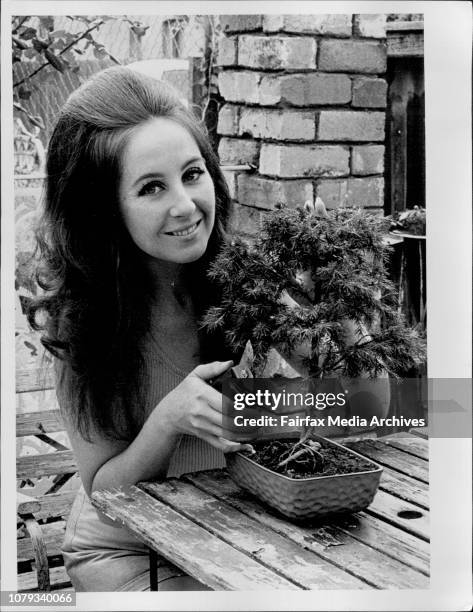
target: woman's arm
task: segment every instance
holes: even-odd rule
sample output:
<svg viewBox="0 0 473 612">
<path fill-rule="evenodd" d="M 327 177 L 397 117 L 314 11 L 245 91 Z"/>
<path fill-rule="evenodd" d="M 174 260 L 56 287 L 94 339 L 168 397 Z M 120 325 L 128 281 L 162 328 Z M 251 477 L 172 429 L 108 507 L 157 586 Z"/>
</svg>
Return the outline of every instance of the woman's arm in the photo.
<svg viewBox="0 0 473 612">
<path fill-rule="evenodd" d="M 153 417 L 154 410 L 138 435 L 131 444 L 124 441 L 109 440 L 96 433 L 92 436 L 91 442 L 87 441 L 77 432 L 68 428 L 69 436 L 79 468 L 81 479 L 86 493 L 90 496 L 93 491 L 105 488 L 111 488 L 130 485 L 147 478 L 159 478 L 166 475 L 167 468 L 178 439 L 160 423 Z"/>
<path fill-rule="evenodd" d="M 165 477 L 171 456 L 181 435 L 185 433 L 200 437 L 216 448 L 226 452 L 239 450 L 243 445 L 225 439 L 229 432 L 223 428 L 222 405 L 222 395 L 204 381 L 222 374 L 233 362 L 213 362 L 196 368 L 154 408 L 137 436 L 131 443 L 108 440 L 98 434 L 94 435 L 91 442 L 86 441 L 69 423 L 67 427 L 70 439 L 79 466 L 79 470 L 85 491 L 90 496 L 94 490 L 130 485 L 142 480 Z"/>
</svg>

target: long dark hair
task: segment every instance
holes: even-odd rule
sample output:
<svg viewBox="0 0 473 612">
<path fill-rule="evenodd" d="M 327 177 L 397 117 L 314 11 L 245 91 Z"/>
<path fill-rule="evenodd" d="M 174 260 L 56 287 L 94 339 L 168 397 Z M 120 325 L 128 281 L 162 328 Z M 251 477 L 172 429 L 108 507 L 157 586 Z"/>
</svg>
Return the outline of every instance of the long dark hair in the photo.
<svg viewBox="0 0 473 612">
<path fill-rule="evenodd" d="M 217 158 L 200 123 L 179 99 L 175 90 L 163 83 L 123 67 L 114 67 L 96 74 L 71 95 L 62 110 L 48 146 L 46 194 L 44 212 L 37 236 L 41 260 L 36 280 L 46 293 L 31 304 L 28 316 L 32 328 L 43 331 L 42 343 L 61 363 L 61 389 L 67 396 L 67 412 L 77 430 L 89 441 L 93 431 L 112 439 L 132 440 L 142 425 L 144 400 L 139 376 L 143 371 L 142 343 L 150 324 L 150 283 L 145 266 L 140 263 L 140 253 L 126 231 L 119 215 L 118 192 L 122 152 L 132 129 L 154 117 L 167 117 L 189 130 L 197 143 L 215 187 L 216 205 L 215 223 L 205 255 L 187 267 L 192 291 L 199 314 L 217 299 L 216 291 L 206 276 L 206 270 L 222 245 L 229 208 L 230 198 Z"/>
</svg>

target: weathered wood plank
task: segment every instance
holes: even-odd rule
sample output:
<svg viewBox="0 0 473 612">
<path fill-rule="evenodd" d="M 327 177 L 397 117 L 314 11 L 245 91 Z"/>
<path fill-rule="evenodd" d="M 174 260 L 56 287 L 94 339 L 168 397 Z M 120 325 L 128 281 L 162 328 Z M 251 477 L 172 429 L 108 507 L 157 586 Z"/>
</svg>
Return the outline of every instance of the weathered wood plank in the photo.
<svg viewBox="0 0 473 612">
<path fill-rule="evenodd" d="M 422 57 L 424 54 L 424 35 L 423 31 L 413 31 L 411 32 L 389 32 L 387 39 L 387 51 L 388 57 Z"/>
<path fill-rule="evenodd" d="M 393 246 L 398 245 L 404 242 L 404 237 L 402 236 L 391 234 L 387 234 L 382 237 L 382 241 L 384 245 Z"/>
<path fill-rule="evenodd" d="M 406 110 L 407 100 L 405 88 L 405 80 L 400 75 L 396 75 L 391 84 L 388 93 L 389 98 L 388 111 L 388 120 L 389 140 L 391 144 L 389 157 L 390 173 L 391 209 L 391 213 L 404 210 L 406 207 L 406 195 L 407 185 L 406 180 L 407 158 L 407 119 Z"/>
<path fill-rule="evenodd" d="M 429 436 L 428 435 L 428 427 L 414 427 L 409 430 L 409 434 L 410 433 L 417 437 L 423 438 L 428 440 Z"/>
<path fill-rule="evenodd" d="M 16 392 L 21 393 L 51 389 L 55 388 L 55 377 L 53 368 L 51 366 L 42 368 L 20 369 L 16 369 Z"/>
<path fill-rule="evenodd" d="M 62 554 L 61 549 L 64 538 L 66 523 L 65 521 L 57 521 L 50 524 L 45 524 L 40 526 L 41 536 L 47 551 L 47 556 L 50 557 Z M 17 556 L 18 562 L 27 561 L 34 559 L 34 553 L 33 544 L 30 537 L 26 536 L 22 538 L 17 539 Z"/>
<path fill-rule="evenodd" d="M 424 21 L 391 21 L 386 23 L 386 30 L 390 35 L 390 32 L 397 31 L 409 32 L 410 31 L 424 31 Z"/>
<path fill-rule="evenodd" d="M 76 460 L 72 451 L 59 451 L 51 453 L 38 455 L 31 455 L 17 458 L 17 478 L 35 478 L 52 475 L 60 474 L 75 473 L 77 470 Z"/>
<path fill-rule="evenodd" d="M 37 434 L 35 437 L 44 443 L 47 444 L 51 447 L 58 451 L 64 451 L 69 450 L 69 448 L 60 442 L 59 442 L 50 436 L 46 434 Z"/>
<path fill-rule="evenodd" d="M 16 496 L 17 512 L 20 505 L 27 502 L 30 503 L 36 501 L 37 497 L 31 496 L 24 494 L 19 491 L 17 491 Z"/>
<path fill-rule="evenodd" d="M 348 530 L 351 536 L 388 555 L 393 557 L 429 576 L 430 566 L 429 544 L 422 540 L 380 519 L 369 515 L 366 511 L 335 519 L 335 524 L 342 529 Z"/>
<path fill-rule="evenodd" d="M 155 499 L 137 487 L 110 491 L 105 490 L 93 492 L 92 503 L 109 518 L 120 521 L 136 536 L 186 572 L 215 590 L 264 590 L 268 589 L 301 590 L 298 586 L 265 567 L 183 516 L 165 504 Z"/>
<path fill-rule="evenodd" d="M 41 496 L 36 498 L 22 499 L 17 508 L 17 513 L 21 515 L 32 514 L 39 520 L 55 517 L 68 517 L 77 492 L 78 491 L 69 491 Z M 28 497 L 23 495 L 23 498 Z"/>
<path fill-rule="evenodd" d="M 384 466 L 380 482 L 380 489 L 392 494 L 408 502 L 413 503 L 429 511 L 429 486 L 425 483 L 421 481 L 413 479 L 401 473 Z"/>
<path fill-rule="evenodd" d="M 388 522 L 406 531 L 427 541 L 430 539 L 429 517 L 429 513 L 425 510 L 415 505 L 400 499 L 379 489 L 372 503 L 367 510 L 368 513 L 382 518 Z"/>
<path fill-rule="evenodd" d="M 36 435 L 48 433 L 52 433 L 65 430 L 64 424 L 59 409 L 55 409 L 53 410 L 49 410 L 17 414 L 16 419 L 16 436 L 19 437 L 30 435 Z"/>
<path fill-rule="evenodd" d="M 80 485 L 80 477 L 77 471 L 73 473 L 70 473 L 58 475 L 53 479 L 53 483 L 49 489 L 45 493 L 45 495 L 49 495 L 55 493 L 61 492 L 66 483 L 73 479 L 76 481 L 77 489 Z"/>
<path fill-rule="evenodd" d="M 202 491 L 189 483 L 174 479 L 160 483 L 140 483 L 140 487 L 158 499 L 172 507 L 229 544 L 268 566 L 305 589 L 365 589 L 370 587 L 365 582 L 356 578 L 307 550 L 302 549 L 292 541 L 276 533 L 271 529 L 257 522 L 231 506 Z"/>
<path fill-rule="evenodd" d="M 25 527 L 32 545 L 33 554 L 38 578 L 38 589 L 43 590 L 50 590 L 50 582 L 48 560 L 48 554 L 41 528 L 37 521 L 32 517 L 25 517 Z"/>
<path fill-rule="evenodd" d="M 358 442 L 348 443 L 347 446 L 354 449 L 355 451 L 372 459 L 381 464 L 403 473 L 410 477 L 415 478 L 423 482 L 428 483 L 429 481 L 428 462 L 417 457 L 390 446 L 379 441 L 369 440 L 365 440 Z"/>
<path fill-rule="evenodd" d="M 394 447 L 407 452 L 427 461 L 429 460 L 429 445 L 427 439 L 420 438 L 414 435 L 406 433 L 401 436 L 387 438 L 383 438 L 383 442 Z"/>
<path fill-rule="evenodd" d="M 57 567 L 51 568 L 49 569 L 50 574 L 51 590 L 53 591 L 62 590 L 74 591 L 71 584 L 70 579 L 66 571 L 64 566 Z M 20 573 L 17 577 L 17 592 L 25 592 L 33 590 L 37 590 L 38 586 L 36 570 L 30 572 Z"/>
<path fill-rule="evenodd" d="M 227 503 L 264 525 L 292 540 L 300 546 L 316 553 L 323 558 L 377 588 L 425 588 L 428 581 L 426 576 L 397 560 L 352 537 L 350 534 L 334 525 L 332 519 L 315 521 L 297 525 L 289 522 L 260 502 L 254 497 L 241 489 L 233 482 L 225 471 L 217 470 L 186 475 L 184 478 L 210 494 Z"/>
</svg>

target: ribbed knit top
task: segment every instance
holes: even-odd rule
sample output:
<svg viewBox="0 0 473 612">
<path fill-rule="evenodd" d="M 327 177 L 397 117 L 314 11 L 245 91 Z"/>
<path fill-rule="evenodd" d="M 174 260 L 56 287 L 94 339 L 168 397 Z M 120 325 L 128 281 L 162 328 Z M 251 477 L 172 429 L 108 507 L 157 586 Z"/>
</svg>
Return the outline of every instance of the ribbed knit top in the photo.
<svg viewBox="0 0 473 612">
<path fill-rule="evenodd" d="M 199 364 L 198 359 L 190 357 L 183 363 L 176 363 L 164 346 L 155 341 L 149 342 L 145 355 L 145 365 L 147 392 L 148 399 L 146 409 L 147 414 L 171 391 L 188 375 L 191 370 Z M 225 466 L 224 454 L 201 439 L 190 435 L 183 435 L 171 458 L 167 476 L 178 476 L 188 472 L 220 468 Z"/>
<path fill-rule="evenodd" d="M 154 339 L 149 339 L 146 343 L 144 353 L 145 367 L 144 378 L 141 382 L 147 390 L 146 395 L 147 399 L 144 412 L 146 419 L 157 404 L 182 381 L 199 362 L 198 358 L 188 355 L 177 364 L 170 354 L 173 349 L 162 346 Z M 225 460 L 223 452 L 213 447 L 202 439 L 189 435 L 182 435 L 171 458 L 168 470 L 168 476 L 176 477 L 188 472 L 225 467 Z M 59 404 L 67 415 L 67 409 L 68 398 L 65 388 L 61 382 L 62 362 L 56 360 L 56 393 Z"/>
</svg>

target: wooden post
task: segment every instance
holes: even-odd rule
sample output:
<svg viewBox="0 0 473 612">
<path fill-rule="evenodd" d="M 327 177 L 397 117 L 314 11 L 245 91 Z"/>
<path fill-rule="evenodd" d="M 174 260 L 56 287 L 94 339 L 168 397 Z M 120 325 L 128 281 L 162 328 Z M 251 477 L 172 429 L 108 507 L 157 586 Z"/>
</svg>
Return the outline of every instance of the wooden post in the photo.
<svg viewBox="0 0 473 612">
<path fill-rule="evenodd" d="M 205 59 L 202 57 L 191 57 L 189 60 L 189 68 L 190 90 L 191 95 L 190 97 L 192 104 L 198 106 L 202 113 L 203 110 L 203 103 L 205 91 Z"/>
<path fill-rule="evenodd" d="M 407 114 L 408 92 L 409 79 L 408 75 L 398 72 L 395 77 L 390 88 L 389 94 L 390 98 L 390 108 L 389 127 L 391 147 L 390 156 L 391 200 L 391 213 L 405 210 L 406 206 L 407 176 Z"/>
<path fill-rule="evenodd" d="M 423 57 L 424 51 L 424 25 L 422 21 L 408 22 L 387 22 L 387 39 L 388 57 Z"/>
<path fill-rule="evenodd" d="M 153 549 L 149 548 L 150 575 L 150 591 L 158 591 L 158 556 L 157 552 Z"/>
<path fill-rule="evenodd" d="M 38 584 L 38 591 L 42 592 L 45 591 L 49 592 L 51 589 L 47 549 L 42 534 L 41 528 L 36 520 L 32 515 L 29 515 L 24 517 L 25 526 L 30 536 L 34 552 Z"/>
</svg>

